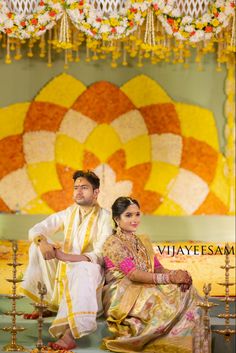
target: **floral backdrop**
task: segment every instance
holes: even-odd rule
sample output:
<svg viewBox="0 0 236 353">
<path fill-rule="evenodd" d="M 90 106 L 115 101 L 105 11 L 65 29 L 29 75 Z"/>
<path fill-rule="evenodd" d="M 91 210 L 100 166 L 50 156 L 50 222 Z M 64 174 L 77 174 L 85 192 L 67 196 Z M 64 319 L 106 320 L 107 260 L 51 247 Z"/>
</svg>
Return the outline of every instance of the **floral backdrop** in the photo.
<svg viewBox="0 0 236 353">
<path fill-rule="evenodd" d="M 72 173 L 78 169 L 92 169 L 101 177 L 101 191 L 98 202 L 108 209 L 114 199 L 121 195 L 131 195 L 139 200 L 144 213 L 158 215 L 174 215 L 229 214 L 229 186 L 225 174 L 226 160 L 219 148 L 217 129 L 212 111 L 196 106 L 174 101 L 158 83 L 146 76 L 138 75 L 120 87 L 105 81 L 99 81 L 88 87 L 78 80 L 67 74 L 61 74 L 45 85 L 32 102 L 13 104 L 0 110 L 0 212 L 20 212 L 30 214 L 48 214 L 63 209 L 72 203 Z"/>
</svg>

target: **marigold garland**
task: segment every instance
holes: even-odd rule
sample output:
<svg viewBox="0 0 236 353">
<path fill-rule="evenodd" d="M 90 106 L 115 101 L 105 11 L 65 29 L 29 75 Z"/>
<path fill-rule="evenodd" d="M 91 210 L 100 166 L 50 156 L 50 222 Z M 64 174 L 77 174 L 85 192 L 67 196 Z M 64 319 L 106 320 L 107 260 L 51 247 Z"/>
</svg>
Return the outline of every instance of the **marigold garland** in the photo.
<svg viewBox="0 0 236 353">
<path fill-rule="evenodd" d="M 21 14 L 13 13 L 7 6 L 5 0 L 2 0 L 0 4 L 0 31 L 6 33 L 10 37 L 15 37 L 21 39 L 27 39 L 33 37 L 38 37 L 45 33 L 45 31 L 51 29 L 63 14 L 62 7 L 60 1 L 54 0 L 41 0 L 35 10 L 32 14 Z"/>
<path fill-rule="evenodd" d="M 106 40 L 111 39 L 116 39 L 130 35 L 133 32 L 142 24 L 147 14 L 147 10 L 150 6 L 150 0 L 128 0 L 125 8 L 120 10 L 119 13 L 113 12 L 109 16 L 96 9 L 90 4 L 88 0 L 64 0 L 64 6 L 73 24 L 80 30 L 97 39 L 102 39 Z"/>
<path fill-rule="evenodd" d="M 212 2 L 208 12 L 197 18 L 194 18 L 190 16 L 183 16 L 180 11 L 180 10 L 175 7 L 175 0 L 153 0 L 152 5 L 155 13 L 168 34 L 173 36 L 179 40 L 188 40 L 192 42 L 198 42 L 204 40 L 208 40 L 215 36 L 224 28 L 228 26 L 230 19 L 234 14 L 235 3 L 231 0 L 216 0 Z"/>
<path fill-rule="evenodd" d="M 235 215 L 235 58 L 232 56 L 227 66 L 227 77 L 225 85 L 225 90 L 227 98 L 225 104 L 225 113 L 226 123 L 225 134 L 226 144 L 225 153 L 226 157 L 227 165 L 225 169 L 225 174 L 228 180 L 230 191 L 229 210 L 230 214 Z"/>
<path fill-rule="evenodd" d="M 93 8 L 89 0 L 40 0 L 38 5 L 32 14 L 17 14 L 10 11 L 5 0 L 2 0 L 0 4 L 0 31 L 5 33 L 10 37 L 14 37 L 24 39 L 41 36 L 47 30 L 53 27 L 63 14 L 63 6 L 75 27 L 95 39 L 111 40 L 126 37 L 136 31 L 138 27 L 142 25 L 147 14 L 148 10 L 152 8 L 157 17 L 169 35 L 173 35 L 178 40 L 188 40 L 192 42 L 198 42 L 202 40 L 208 40 L 215 36 L 224 28 L 228 25 L 231 18 L 234 14 L 235 3 L 231 0 L 214 0 L 211 5 L 208 12 L 197 18 L 182 15 L 179 9 L 175 8 L 175 0 L 128 0 L 125 8 L 123 8 L 118 12 L 113 12 L 106 16 L 101 10 Z M 152 29 L 154 37 L 154 26 Z"/>
</svg>

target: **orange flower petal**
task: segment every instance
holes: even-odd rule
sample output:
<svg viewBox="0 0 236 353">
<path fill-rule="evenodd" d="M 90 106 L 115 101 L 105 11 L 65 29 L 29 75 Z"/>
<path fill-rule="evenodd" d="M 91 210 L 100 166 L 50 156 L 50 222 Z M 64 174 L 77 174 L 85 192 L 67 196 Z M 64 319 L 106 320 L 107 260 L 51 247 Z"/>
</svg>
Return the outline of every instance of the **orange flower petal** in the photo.
<svg viewBox="0 0 236 353">
<path fill-rule="evenodd" d="M 126 163 L 125 151 L 123 150 L 119 150 L 115 152 L 107 161 L 111 168 L 116 172 L 117 180 L 124 180 L 122 179 Z"/>
<path fill-rule="evenodd" d="M 73 175 L 75 171 L 74 169 L 68 167 L 63 165 L 57 164 L 56 166 L 58 177 L 64 189 L 68 190 L 68 192 L 71 196 L 72 195 L 74 182 L 73 181 Z"/>
<path fill-rule="evenodd" d="M 26 116 L 24 127 L 25 131 L 36 131 L 40 130 L 53 131 L 57 131 L 59 128 L 62 120 L 67 110 L 66 108 L 51 103 L 45 102 L 40 102 L 34 101 L 30 106 Z"/>
<path fill-rule="evenodd" d="M 116 152 L 108 159 L 108 163 L 111 167 L 116 173 L 117 179 L 117 181 L 122 180 L 128 180 L 132 181 L 133 185 L 133 192 L 137 192 L 141 189 L 142 191 L 148 179 L 151 169 L 151 163 L 145 163 L 138 165 L 135 166 L 128 169 L 125 169 L 126 161 L 125 156 L 125 152 L 122 150 L 120 150 Z"/>
<path fill-rule="evenodd" d="M 133 193 L 137 194 L 138 193 L 143 192 L 143 190 L 145 186 L 151 171 L 151 163 L 142 163 L 144 164 L 137 165 L 126 170 L 123 172 L 125 178 L 132 181 L 133 185 Z"/>
<path fill-rule="evenodd" d="M 73 203 L 72 196 L 71 194 L 69 199 L 68 194 L 66 190 L 54 190 L 56 191 L 52 191 L 42 194 L 41 196 L 42 200 L 46 202 L 48 206 L 56 212 L 58 212 L 64 209 L 65 209 Z"/>
<path fill-rule="evenodd" d="M 115 119 L 120 115 L 134 109 L 134 106 L 127 96 L 116 86 L 108 82 L 101 81 L 92 85 L 77 99 L 71 109 L 78 111 L 86 116 L 91 118 L 95 121 L 101 124 L 104 123 L 109 123 Z"/>
<path fill-rule="evenodd" d="M 0 141 L 0 179 L 2 178 L 9 173 L 13 171 L 23 167 L 25 163 L 25 161 L 23 151 L 23 144 L 22 135 L 13 135 L 15 136 L 10 136 L 5 138 Z"/>
<path fill-rule="evenodd" d="M 181 166 L 182 167 L 195 173 L 207 182 L 210 183 L 214 177 L 217 164 L 218 156 L 217 152 L 210 146 L 206 143 L 201 141 L 196 140 L 190 136 L 189 138 L 183 137 L 183 146 Z"/>
<path fill-rule="evenodd" d="M 83 169 L 86 170 L 92 170 L 96 168 L 100 163 L 100 160 L 91 152 L 85 150 L 84 152 L 83 163 Z"/>
<path fill-rule="evenodd" d="M 0 198 L 0 212 L 8 213 L 12 213 L 11 209 L 6 205 L 4 201 Z"/>
<path fill-rule="evenodd" d="M 157 133 L 159 134 L 164 133 L 168 133 L 181 134 L 180 124 L 177 113 L 175 107 L 172 103 L 165 103 L 163 104 L 156 104 L 143 107 L 139 109 L 146 123 L 149 133 L 149 134 L 153 134 Z"/>
<path fill-rule="evenodd" d="M 140 204 L 141 210 L 142 208 L 143 213 L 150 214 L 154 212 L 160 205 L 162 202 L 162 195 L 159 194 L 159 193 L 151 191 L 140 190 L 140 191 L 136 193 L 134 191 L 131 196 L 132 197 L 136 199 L 137 199 Z"/>
<path fill-rule="evenodd" d="M 117 181 L 122 180 L 128 180 L 132 182 L 133 186 L 132 194 L 131 196 L 135 198 L 139 201 L 141 206 L 144 213 L 151 213 L 158 208 L 161 202 L 162 195 L 156 192 L 145 190 L 144 189 L 145 186 L 151 171 L 151 163 L 144 163 L 133 167 L 128 169 L 125 169 L 126 164 L 125 153 L 122 149 L 116 152 L 109 158 L 108 163 L 115 172 L 117 177 Z"/>
<path fill-rule="evenodd" d="M 212 192 L 209 192 L 209 193 L 204 201 L 200 207 L 196 210 L 194 214 L 197 215 L 224 215 L 228 214 L 228 209 L 226 205 Z"/>
</svg>

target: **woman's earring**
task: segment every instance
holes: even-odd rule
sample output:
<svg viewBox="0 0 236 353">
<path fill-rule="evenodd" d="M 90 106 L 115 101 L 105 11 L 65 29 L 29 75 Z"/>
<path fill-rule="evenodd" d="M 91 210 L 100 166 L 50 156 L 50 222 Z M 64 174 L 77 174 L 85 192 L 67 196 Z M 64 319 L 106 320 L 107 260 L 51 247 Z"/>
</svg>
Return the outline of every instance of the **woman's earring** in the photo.
<svg viewBox="0 0 236 353">
<path fill-rule="evenodd" d="M 116 230 L 117 226 L 116 222 L 113 220 L 112 221 L 112 226 L 113 230 Z"/>
<path fill-rule="evenodd" d="M 119 233 L 121 232 L 121 229 L 118 223 L 117 224 L 116 232 Z"/>
</svg>

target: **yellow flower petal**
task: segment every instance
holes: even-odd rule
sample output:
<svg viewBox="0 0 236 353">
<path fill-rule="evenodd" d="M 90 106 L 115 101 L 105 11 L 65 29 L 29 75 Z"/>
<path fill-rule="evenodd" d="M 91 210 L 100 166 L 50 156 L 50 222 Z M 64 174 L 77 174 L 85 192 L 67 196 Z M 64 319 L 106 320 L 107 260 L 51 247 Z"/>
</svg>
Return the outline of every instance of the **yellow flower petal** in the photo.
<svg viewBox="0 0 236 353">
<path fill-rule="evenodd" d="M 179 171 L 179 168 L 175 166 L 166 163 L 160 162 L 153 162 L 152 164 L 152 168 L 151 173 L 147 182 L 145 186 L 146 191 L 147 190 L 159 192 L 160 194 L 165 195 L 168 193 L 168 186 L 172 180 L 176 177 Z"/>
<path fill-rule="evenodd" d="M 101 124 L 95 128 L 87 140 L 85 144 L 85 148 L 90 151 L 94 153 L 101 161 L 101 162 L 105 162 L 110 155 L 111 155 L 116 151 L 121 148 L 121 143 L 116 133 L 112 127 L 106 124 Z"/>
<path fill-rule="evenodd" d="M 62 188 L 60 183 L 58 179 L 55 163 L 53 162 L 41 162 L 43 163 L 32 164 L 27 166 L 28 174 L 34 187 L 34 188 L 38 194 L 39 195 L 53 190 L 57 190 Z"/>
<path fill-rule="evenodd" d="M 81 169 L 83 166 L 83 153 L 84 149 L 83 145 L 74 139 L 68 136 L 64 135 L 58 135 L 57 139 L 56 140 L 55 155 L 55 159 L 57 163 L 70 167 L 73 169 Z"/>
<path fill-rule="evenodd" d="M 139 75 L 129 81 L 120 88 L 130 99 L 137 108 L 147 105 L 162 103 L 172 102 L 171 98 L 165 92 L 155 81 L 144 75 Z"/>
<path fill-rule="evenodd" d="M 144 135 L 130 141 L 124 145 L 124 149 L 126 153 L 126 167 L 129 168 L 142 163 L 150 162 L 151 158 L 151 142 L 149 137 L 150 136 Z"/>
<path fill-rule="evenodd" d="M 25 116 L 30 104 L 31 103 L 21 103 L 17 104 L 14 104 L 9 106 L 5 108 L 0 109 L 0 127 L 1 125 L 0 134 L 0 139 L 2 139 L 8 136 L 13 135 L 19 134 L 23 132 L 23 128 Z"/>
<path fill-rule="evenodd" d="M 206 109 L 191 105 L 184 104 L 180 103 L 175 103 L 176 110 L 181 124 L 182 135 L 188 137 L 193 137 L 198 140 L 203 141 L 207 143 L 218 151 L 219 151 L 219 147 L 217 127 L 216 126 L 214 116 L 212 112 Z"/>
<path fill-rule="evenodd" d="M 31 214 L 50 214 L 54 213 L 54 209 L 53 211 L 44 201 L 39 198 L 35 198 L 26 205 L 25 206 L 22 210 L 24 213 Z"/>
<path fill-rule="evenodd" d="M 152 213 L 155 215 L 164 216 L 168 215 L 175 216 L 179 216 L 186 215 L 186 212 L 179 206 L 181 205 L 176 204 L 174 201 L 167 198 L 163 201 L 163 202 L 158 208 L 157 210 Z"/>
<path fill-rule="evenodd" d="M 67 74 L 63 73 L 57 77 L 52 80 L 49 84 L 42 89 L 35 99 L 35 101 L 49 102 L 68 108 L 70 108 L 74 102 L 78 97 L 80 95 L 86 90 L 86 86 L 85 86 L 78 80 Z"/>
</svg>

